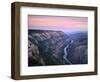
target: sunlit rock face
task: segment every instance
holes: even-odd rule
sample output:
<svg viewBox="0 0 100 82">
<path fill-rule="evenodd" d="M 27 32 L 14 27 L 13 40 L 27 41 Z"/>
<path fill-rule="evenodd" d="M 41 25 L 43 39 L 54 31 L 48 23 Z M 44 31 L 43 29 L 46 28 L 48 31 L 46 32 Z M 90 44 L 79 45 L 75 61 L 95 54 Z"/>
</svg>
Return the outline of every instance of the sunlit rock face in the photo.
<svg viewBox="0 0 100 82">
<path fill-rule="evenodd" d="M 57 65 L 61 65 L 78 64 L 85 64 L 89 63 L 87 61 L 87 33 L 80 34 L 76 35 L 74 34 L 68 35 L 61 31 L 56 31 L 46 30 L 42 31 L 44 30 L 29 30 L 28 33 L 28 66 L 38 66 Z M 79 36 L 80 35 L 82 36 Z"/>
</svg>

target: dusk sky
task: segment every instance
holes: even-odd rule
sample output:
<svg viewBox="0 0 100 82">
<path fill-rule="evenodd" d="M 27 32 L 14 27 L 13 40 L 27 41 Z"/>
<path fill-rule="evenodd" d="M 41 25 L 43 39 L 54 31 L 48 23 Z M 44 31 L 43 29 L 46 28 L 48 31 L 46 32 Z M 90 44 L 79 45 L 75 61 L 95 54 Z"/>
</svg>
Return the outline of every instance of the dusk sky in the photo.
<svg viewBox="0 0 100 82">
<path fill-rule="evenodd" d="M 88 27 L 88 18 L 86 17 L 74 17 L 60 16 L 44 16 L 40 15 L 42 16 L 34 15 L 29 15 L 28 18 L 28 28 L 31 29 L 37 29 L 35 28 L 39 29 L 43 30 L 41 29 L 55 30 L 55 29 L 57 30 L 61 30 L 68 31 L 66 30 L 71 31 L 83 31 L 81 30 L 86 31 Z"/>
</svg>

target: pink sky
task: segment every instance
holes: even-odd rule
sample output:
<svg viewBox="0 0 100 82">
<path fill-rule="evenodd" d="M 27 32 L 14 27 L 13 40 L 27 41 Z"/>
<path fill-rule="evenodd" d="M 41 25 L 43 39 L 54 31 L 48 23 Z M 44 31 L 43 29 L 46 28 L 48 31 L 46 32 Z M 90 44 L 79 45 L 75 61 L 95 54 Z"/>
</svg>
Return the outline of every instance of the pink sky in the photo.
<svg viewBox="0 0 100 82">
<path fill-rule="evenodd" d="M 62 17 L 56 16 L 40 16 L 36 15 L 38 16 L 33 15 L 29 15 L 28 18 L 28 27 L 30 28 L 31 26 L 31 30 L 33 28 L 34 30 L 34 26 L 40 27 L 43 28 L 41 27 L 45 28 L 50 27 L 50 29 L 55 29 L 53 28 L 62 29 L 87 29 L 88 24 L 88 20 L 87 17 L 69 17 L 65 16 L 67 17 L 63 16 Z"/>
</svg>

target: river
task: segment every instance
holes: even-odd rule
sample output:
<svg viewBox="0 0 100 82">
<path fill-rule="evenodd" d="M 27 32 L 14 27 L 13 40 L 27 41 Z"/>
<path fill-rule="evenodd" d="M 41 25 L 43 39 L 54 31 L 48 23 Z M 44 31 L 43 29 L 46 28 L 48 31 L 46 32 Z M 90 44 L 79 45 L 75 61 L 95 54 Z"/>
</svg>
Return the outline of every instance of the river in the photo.
<svg viewBox="0 0 100 82">
<path fill-rule="evenodd" d="M 63 58 L 69 63 L 67 64 L 72 64 L 68 59 L 67 57 L 68 53 L 67 49 L 68 49 L 70 45 L 75 41 L 71 40 L 69 44 L 64 48 L 64 54 Z"/>
</svg>

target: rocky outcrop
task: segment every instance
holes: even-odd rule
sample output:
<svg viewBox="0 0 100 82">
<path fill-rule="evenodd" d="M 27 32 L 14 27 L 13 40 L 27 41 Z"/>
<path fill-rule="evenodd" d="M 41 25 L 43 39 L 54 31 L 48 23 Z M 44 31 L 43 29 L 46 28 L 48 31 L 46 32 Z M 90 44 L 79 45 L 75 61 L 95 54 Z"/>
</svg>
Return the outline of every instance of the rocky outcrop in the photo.
<svg viewBox="0 0 100 82">
<path fill-rule="evenodd" d="M 85 40 L 83 43 L 83 39 L 81 42 L 79 42 L 75 40 L 75 42 L 71 43 L 72 42 L 72 38 L 69 37 L 71 36 L 66 35 L 64 32 L 60 31 L 52 31 L 48 30 L 50 31 L 46 30 L 45 31 L 41 30 L 29 30 L 28 33 L 28 65 L 30 66 L 34 66 L 49 65 L 62 65 L 69 64 L 68 60 L 67 62 L 66 60 L 67 56 L 66 58 L 65 52 L 67 53 L 69 61 L 71 62 L 71 64 L 79 64 L 79 56 L 77 54 L 81 55 L 84 52 L 83 57 L 81 57 L 86 59 L 85 60 L 85 62 L 84 61 L 84 59 L 83 60 L 80 58 L 80 61 L 81 64 L 84 63 L 87 63 L 86 60 L 88 60 L 84 57 L 84 53 L 87 58 L 87 55 L 87 48 L 85 43 L 84 45 Z M 64 48 L 67 46 L 69 48 Z M 63 50 L 66 49 L 66 51 Z M 83 61 L 82 63 L 81 61 L 82 61 Z"/>
</svg>

